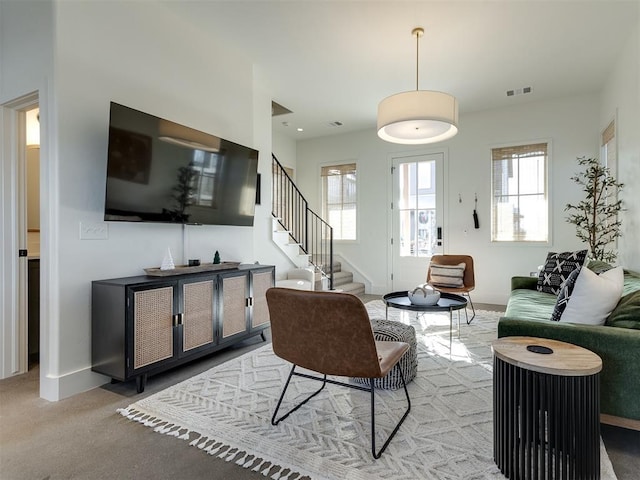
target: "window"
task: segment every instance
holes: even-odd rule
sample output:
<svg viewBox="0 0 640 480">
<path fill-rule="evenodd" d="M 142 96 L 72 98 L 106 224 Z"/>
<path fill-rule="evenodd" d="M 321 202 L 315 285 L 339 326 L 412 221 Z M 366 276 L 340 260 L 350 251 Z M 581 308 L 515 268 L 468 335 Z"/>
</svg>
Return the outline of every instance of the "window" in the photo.
<svg viewBox="0 0 640 480">
<path fill-rule="evenodd" d="M 615 136 L 615 120 L 612 120 L 602 134 L 601 146 L 602 152 L 602 164 L 608 168 L 613 178 L 617 179 L 617 156 Z"/>
<path fill-rule="evenodd" d="M 333 239 L 338 240 L 356 240 L 357 201 L 356 190 L 356 163 L 321 167 L 322 190 L 322 198 L 323 218 L 333 227 Z"/>
<path fill-rule="evenodd" d="M 497 148 L 492 149 L 492 241 L 518 241 L 547 242 L 549 237 L 548 226 L 548 194 L 547 190 L 548 162 L 548 143 L 536 144 Z"/>
</svg>

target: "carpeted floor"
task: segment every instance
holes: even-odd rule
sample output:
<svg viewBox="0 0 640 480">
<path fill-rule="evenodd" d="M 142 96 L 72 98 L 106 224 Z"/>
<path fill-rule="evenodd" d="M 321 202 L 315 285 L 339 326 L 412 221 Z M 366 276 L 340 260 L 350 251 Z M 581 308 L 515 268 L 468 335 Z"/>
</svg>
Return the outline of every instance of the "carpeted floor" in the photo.
<svg viewBox="0 0 640 480">
<path fill-rule="evenodd" d="M 140 424 L 130 421 L 118 414 L 117 410 L 264 345 L 258 336 L 212 356 L 150 378 L 144 394 L 136 394 L 135 382 L 103 386 L 58 402 L 48 402 L 38 397 L 39 373 L 37 366 L 25 374 L 0 381 L 0 476 L 3 480 L 112 479 L 143 479 L 166 480 L 185 479 L 264 480 L 264 476 L 213 456 L 203 455 L 201 451 L 175 438 L 157 434 Z M 619 480 L 637 479 L 640 468 L 640 432 L 602 425 L 602 436 Z M 463 324 L 462 336 L 470 332 Z M 370 295 L 366 300 L 380 298 Z M 476 305 L 482 309 L 490 306 Z"/>
</svg>

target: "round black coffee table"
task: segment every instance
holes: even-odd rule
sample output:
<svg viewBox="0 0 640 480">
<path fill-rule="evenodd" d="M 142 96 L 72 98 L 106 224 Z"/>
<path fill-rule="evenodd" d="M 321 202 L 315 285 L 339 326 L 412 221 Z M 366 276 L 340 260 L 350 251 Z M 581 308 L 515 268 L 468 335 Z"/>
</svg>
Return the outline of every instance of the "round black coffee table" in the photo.
<svg viewBox="0 0 640 480">
<path fill-rule="evenodd" d="M 463 297 L 459 295 L 442 292 L 439 301 L 433 305 L 420 305 L 412 304 L 408 296 L 408 291 L 403 291 L 388 293 L 383 296 L 383 300 L 386 306 L 386 316 L 388 320 L 388 311 L 389 307 L 418 312 L 439 312 L 448 311 L 450 319 L 450 350 L 452 343 L 452 315 L 453 311 L 466 308 L 467 304 L 467 300 Z M 460 329 L 458 316 L 458 336 Z"/>
</svg>

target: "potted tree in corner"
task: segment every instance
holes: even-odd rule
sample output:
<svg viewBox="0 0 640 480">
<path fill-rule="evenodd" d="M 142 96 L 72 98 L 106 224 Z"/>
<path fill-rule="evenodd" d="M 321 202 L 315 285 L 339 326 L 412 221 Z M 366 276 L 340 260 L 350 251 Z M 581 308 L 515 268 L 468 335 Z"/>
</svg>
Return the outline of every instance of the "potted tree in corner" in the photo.
<svg viewBox="0 0 640 480">
<path fill-rule="evenodd" d="M 609 248 L 621 234 L 621 221 L 618 216 L 619 212 L 623 210 L 622 201 L 618 199 L 618 192 L 624 187 L 610 173 L 609 169 L 603 165 L 595 158 L 581 157 L 577 159 L 580 166 L 585 166 L 583 171 L 570 178 L 581 186 L 586 197 L 577 204 L 567 204 L 564 210 L 570 212 L 567 221 L 576 226 L 577 237 L 589 245 L 591 255 L 593 259 L 611 263 L 618 257 L 615 248 Z"/>
</svg>

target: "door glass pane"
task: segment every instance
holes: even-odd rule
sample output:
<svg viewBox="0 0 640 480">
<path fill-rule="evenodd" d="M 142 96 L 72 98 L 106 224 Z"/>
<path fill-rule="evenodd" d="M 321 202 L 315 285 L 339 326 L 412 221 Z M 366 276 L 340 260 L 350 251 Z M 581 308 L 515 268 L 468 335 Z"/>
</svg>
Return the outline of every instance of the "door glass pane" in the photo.
<svg viewBox="0 0 640 480">
<path fill-rule="evenodd" d="M 400 220 L 400 256 L 428 257 L 432 255 L 436 246 L 436 199 L 435 176 L 435 161 L 423 161 L 419 162 L 403 163 L 399 165 L 399 198 L 398 205 Z"/>
<path fill-rule="evenodd" d="M 410 210 L 403 210 L 399 212 L 400 216 L 400 236 L 399 234 L 400 242 L 400 256 L 413 256 L 414 254 L 416 243 L 414 223 L 414 211 Z"/>
</svg>

